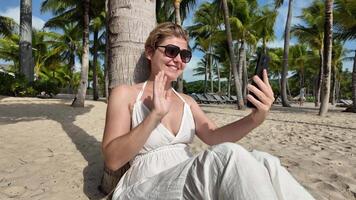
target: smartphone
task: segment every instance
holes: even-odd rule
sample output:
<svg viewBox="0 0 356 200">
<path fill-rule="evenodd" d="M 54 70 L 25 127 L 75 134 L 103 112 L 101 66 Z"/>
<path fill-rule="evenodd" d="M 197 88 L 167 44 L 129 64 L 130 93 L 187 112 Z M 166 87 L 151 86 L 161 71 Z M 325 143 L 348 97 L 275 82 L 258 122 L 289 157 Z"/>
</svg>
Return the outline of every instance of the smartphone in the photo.
<svg viewBox="0 0 356 200">
<path fill-rule="evenodd" d="M 261 79 L 263 80 L 263 70 L 266 69 L 266 70 L 268 69 L 268 65 L 270 60 L 269 56 L 268 56 L 264 54 L 259 54 L 255 70 L 254 75 L 256 75 Z M 254 104 L 247 100 L 247 107 L 252 108 L 256 108 Z M 250 94 L 258 100 L 259 100 L 257 96 L 252 92 L 249 91 L 249 95 Z M 258 88 L 257 84 L 253 81 L 252 80 L 252 85 Z"/>
</svg>

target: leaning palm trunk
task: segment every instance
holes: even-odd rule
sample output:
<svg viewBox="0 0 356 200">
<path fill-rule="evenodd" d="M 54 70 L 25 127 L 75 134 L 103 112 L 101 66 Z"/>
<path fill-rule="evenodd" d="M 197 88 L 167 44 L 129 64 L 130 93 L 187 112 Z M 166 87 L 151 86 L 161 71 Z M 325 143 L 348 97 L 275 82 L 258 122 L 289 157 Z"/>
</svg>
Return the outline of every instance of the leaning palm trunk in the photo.
<svg viewBox="0 0 356 200">
<path fill-rule="evenodd" d="M 90 0 L 84 0 L 83 3 L 84 10 L 83 17 L 83 51 L 82 58 L 81 75 L 81 79 L 77 95 L 72 104 L 73 107 L 84 107 L 85 98 L 88 85 L 88 81 L 89 61 L 89 12 Z"/>
<path fill-rule="evenodd" d="M 287 94 L 287 86 L 288 78 L 287 80 L 288 68 L 288 58 L 289 48 L 290 34 L 290 30 L 292 15 L 292 6 L 293 0 L 289 0 L 288 11 L 288 15 L 286 24 L 285 28 L 284 39 L 284 46 L 283 63 L 282 80 L 281 89 L 281 93 L 282 103 L 283 107 L 289 107 L 291 106 L 288 101 Z"/>
<path fill-rule="evenodd" d="M 20 57 L 20 72 L 25 75 L 26 79 L 29 81 L 33 81 L 34 79 L 34 68 L 32 54 L 32 0 L 21 0 L 20 11 L 20 45 L 19 43 L 20 49 L 19 55 Z"/>
<path fill-rule="evenodd" d="M 225 30 L 227 35 L 227 39 L 229 51 L 229 55 L 231 64 L 232 71 L 233 69 L 235 83 L 237 98 L 237 103 L 238 109 L 243 109 L 244 107 L 244 103 L 242 97 L 241 89 L 241 85 L 239 80 L 239 76 L 237 72 L 237 68 L 236 63 L 234 57 L 233 49 L 232 44 L 232 37 L 230 24 L 229 20 L 229 16 L 228 9 L 227 0 L 224 0 L 222 1 L 223 5 L 224 19 L 225 25 Z"/>
<path fill-rule="evenodd" d="M 144 43 L 151 30 L 155 27 L 156 22 L 155 13 L 155 0 L 145 1 L 138 0 L 124 1 L 109 0 L 108 5 L 108 10 L 107 14 L 108 18 L 107 24 L 108 30 L 108 39 L 107 43 L 109 46 L 108 69 L 109 79 L 109 87 L 112 88 L 122 84 L 126 84 L 129 85 L 147 80 L 149 73 L 149 67 L 143 53 L 144 51 Z M 111 193 L 121 177 L 129 167 L 128 163 L 116 171 L 112 171 L 105 167 L 100 186 L 101 191 L 107 194 Z"/>
<path fill-rule="evenodd" d="M 180 7 L 181 0 L 174 0 L 175 16 L 175 22 L 176 24 L 181 25 Z M 183 92 L 183 74 L 181 74 L 177 79 L 177 91 L 179 92 Z"/>
<path fill-rule="evenodd" d="M 328 109 L 330 92 L 330 77 L 332 53 L 332 41 L 333 19 L 333 14 L 332 10 L 333 0 L 326 0 L 325 3 L 325 18 L 324 35 L 325 33 L 324 40 L 324 50 L 323 54 L 324 58 L 323 73 L 323 77 L 321 93 L 321 104 L 319 112 L 319 116 L 323 116 L 327 113 Z"/>
</svg>

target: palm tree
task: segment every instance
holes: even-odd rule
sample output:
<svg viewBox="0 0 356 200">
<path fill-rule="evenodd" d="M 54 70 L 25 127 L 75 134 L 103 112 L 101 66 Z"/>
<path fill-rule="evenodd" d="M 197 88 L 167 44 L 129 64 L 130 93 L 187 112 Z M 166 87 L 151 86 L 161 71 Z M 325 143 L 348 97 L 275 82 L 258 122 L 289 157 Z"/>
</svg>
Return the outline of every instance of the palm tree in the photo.
<svg viewBox="0 0 356 200">
<path fill-rule="evenodd" d="M 293 0 L 289 0 L 287 20 L 286 22 L 284 36 L 284 44 L 283 63 L 282 81 L 281 88 L 281 93 L 282 103 L 283 107 L 290 107 L 287 96 L 287 84 L 288 78 L 287 80 L 288 68 L 288 59 L 289 47 L 290 35 L 290 31 L 292 15 L 292 8 Z"/>
<path fill-rule="evenodd" d="M 11 18 L 3 16 L 0 16 L 0 36 L 3 35 L 4 37 L 12 35 L 14 33 L 15 29 L 18 29 L 18 24 Z"/>
<path fill-rule="evenodd" d="M 157 21 L 160 22 L 169 21 L 173 21 L 173 18 L 176 24 L 182 25 L 182 20 L 185 19 L 190 8 L 194 7 L 196 3 L 196 0 L 179 0 L 165 1 L 157 0 L 156 3 L 156 9 Z M 183 92 L 183 74 L 177 78 L 177 91 L 179 92 Z"/>
<path fill-rule="evenodd" d="M 109 29 L 108 34 L 108 41 L 107 43 L 109 52 L 108 61 L 109 87 L 112 88 L 122 84 L 132 84 L 136 82 L 141 82 L 148 79 L 149 71 L 149 67 L 143 53 L 144 51 L 144 43 L 146 38 L 150 32 L 156 25 L 155 6 L 156 1 L 144 1 L 138 0 L 122 1 L 108 0 L 108 8 L 107 19 Z M 118 181 L 123 174 L 128 168 L 129 164 L 128 163 L 118 170 L 120 174 L 114 173 L 118 176 L 104 172 L 100 188 L 105 193 L 109 193 L 116 185 Z"/>
<path fill-rule="evenodd" d="M 322 80 L 323 68 L 323 51 L 324 45 L 323 47 L 324 33 L 324 3 L 320 0 L 315 0 L 311 6 L 303 9 L 303 13 L 300 17 L 306 25 L 300 25 L 300 24 L 293 26 L 291 31 L 293 35 L 295 35 L 301 43 L 307 42 L 310 47 L 317 50 L 319 55 L 319 74 L 315 86 L 314 92 L 315 98 L 315 107 L 319 106 L 320 98 L 320 88 Z"/>
<path fill-rule="evenodd" d="M 204 71 L 209 72 L 210 86 L 210 91 L 213 92 L 213 72 L 212 67 L 213 59 L 212 54 L 213 56 L 213 42 L 214 38 L 213 38 L 218 31 L 218 21 L 217 17 L 210 14 L 210 13 L 214 12 L 214 8 L 211 3 L 203 3 L 199 8 L 194 15 L 194 19 L 193 25 L 188 27 L 187 29 L 189 32 L 192 39 L 195 39 L 195 43 L 192 49 L 197 49 L 203 52 L 205 55 L 206 67 L 209 68 Z M 205 93 L 207 88 L 204 88 Z M 204 85 L 206 86 L 206 81 Z M 207 75 L 204 76 L 207 77 Z"/>
<path fill-rule="evenodd" d="M 325 23 L 324 30 L 325 28 L 324 35 L 324 50 L 323 55 L 324 59 L 323 72 L 323 77 L 321 93 L 321 104 L 319 112 L 320 117 L 321 116 L 325 116 L 328 110 L 329 99 L 330 93 L 330 73 L 331 69 L 332 53 L 332 44 L 333 16 L 333 0 L 326 0 L 325 3 Z"/>
<path fill-rule="evenodd" d="M 19 52 L 20 58 L 20 65 L 21 73 L 25 75 L 25 76 L 29 81 L 33 81 L 34 77 L 33 61 L 32 56 L 32 0 L 21 0 L 20 9 L 20 35 L 21 37 L 19 46 L 20 46 Z"/>
<path fill-rule="evenodd" d="M 238 73 L 237 72 L 237 67 L 233 50 L 232 39 L 231 28 L 229 20 L 229 11 L 227 3 L 227 0 L 222 0 L 222 4 L 224 16 L 225 30 L 226 31 L 228 47 L 229 51 L 229 55 L 231 64 L 231 69 L 232 67 L 235 79 L 235 83 L 237 98 L 237 103 L 238 109 L 242 109 L 244 108 L 244 104 L 242 96 L 241 86 Z"/>
<path fill-rule="evenodd" d="M 92 66 L 93 74 L 93 98 L 94 100 L 98 100 L 99 96 L 98 89 L 98 71 L 97 73 L 98 67 L 98 60 L 99 40 L 99 32 L 105 28 L 106 18 L 105 6 L 105 2 L 103 1 L 94 1 L 96 2 L 92 2 L 96 5 L 92 5 L 93 9 L 93 18 L 91 26 L 94 31 L 93 48 L 92 46 L 93 54 L 93 68 Z M 102 32 L 102 36 L 103 38 L 105 34 L 106 36 L 106 32 Z"/>
<path fill-rule="evenodd" d="M 336 38 L 338 38 L 344 40 L 352 40 L 356 39 L 356 2 L 354 1 L 350 1 L 336 0 L 335 3 L 335 18 L 336 26 L 335 24 L 336 34 Z M 346 110 L 353 112 L 356 112 L 356 51 L 355 49 L 355 54 L 353 67 L 352 78 L 352 96 L 353 104 L 351 108 Z"/>
</svg>

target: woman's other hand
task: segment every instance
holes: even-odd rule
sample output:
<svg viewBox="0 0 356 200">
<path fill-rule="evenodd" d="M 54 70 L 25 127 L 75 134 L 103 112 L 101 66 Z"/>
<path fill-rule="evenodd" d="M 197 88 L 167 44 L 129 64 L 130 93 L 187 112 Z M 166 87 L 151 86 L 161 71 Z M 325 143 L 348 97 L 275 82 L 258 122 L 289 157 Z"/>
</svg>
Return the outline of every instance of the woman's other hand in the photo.
<svg viewBox="0 0 356 200">
<path fill-rule="evenodd" d="M 251 94 L 247 95 L 247 99 L 256 106 L 256 109 L 253 109 L 252 116 L 253 121 L 257 123 L 262 123 L 265 119 L 274 101 L 274 94 L 272 89 L 269 83 L 267 72 L 265 69 L 263 72 L 263 80 L 262 80 L 257 76 L 253 76 L 253 81 L 257 84 L 258 88 L 250 84 L 248 86 L 248 90 L 254 93 L 258 98 L 258 99 L 254 98 Z"/>
<path fill-rule="evenodd" d="M 153 102 L 154 106 L 152 112 L 158 116 L 158 117 L 162 118 L 168 113 L 171 103 L 171 99 L 170 101 L 171 95 L 172 90 L 165 90 L 165 86 L 167 81 L 167 77 L 165 75 L 163 71 L 160 71 L 155 77 L 154 83 L 153 86 Z"/>
</svg>

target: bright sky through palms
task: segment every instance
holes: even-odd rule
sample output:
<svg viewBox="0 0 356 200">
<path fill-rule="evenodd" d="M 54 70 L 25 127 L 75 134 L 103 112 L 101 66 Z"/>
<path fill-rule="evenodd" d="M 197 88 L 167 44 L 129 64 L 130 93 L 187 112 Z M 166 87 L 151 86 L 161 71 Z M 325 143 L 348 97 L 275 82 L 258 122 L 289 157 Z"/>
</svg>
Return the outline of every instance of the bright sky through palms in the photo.
<svg viewBox="0 0 356 200">
<path fill-rule="evenodd" d="M 282 39 L 286 17 L 287 19 L 288 0 L 285 0 L 284 4 L 279 10 L 279 14 L 276 21 L 275 26 L 275 31 L 276 37 L 274 41 L 267 44 L 270 47 L 283 47 L 283 37 Z M 0 15 L 6 16 L 15 19 L 15 21 L 19 22 L 20 0 L 0 0 Z M 33 26 L 36 28 L 42 28 L 43 24 L 52 16 L 49 12 L 45 13 L 40 13 L 40 8 L 42 0 L 32 0 L 33 6 Z M 292 24 L 298 24 L 302 23 L 300 19 L 296 18 L 301 14 L 301 9 L 307 7 L 313 1 L 309 0 L 299 0 L 294 2 L 294 6 Z M 198 62 L 201 58 L 202 54 L 198 52 L 194 52 L 193 57 L 191 61 L 188 66 L 188 69 L 184 72 L 184 77 L 188 82 L 194 80 L 202 78 L 198 77 L 193 77 L 192 69 Z M 203 2 L 207 2 L 209 0 L 198 0 L 196 8 L 192 10 L 192 11 L 184 22 L 183 26 L 191 25 L 193 17 L 194 10 L 200 6 Z M 350 49 L 356 49 L 356 41 L 349 41 L 345 43 L 345 48 Z M 258 0 L 260 5 L 272 4 L 275 0 Z M 344 67 L 349 69 L 351 72 L 352 66 L 352 61 L 347 61 L 349 62 L 344 62 Z M 294 39 L 291 40 L 291 46 L 297 41 Z M 348 55 L 352 57 L 352 54 Z"/>
</svg>

